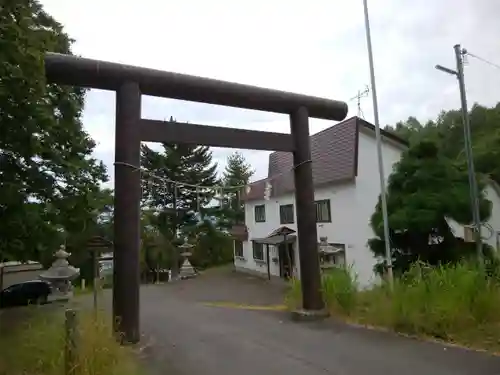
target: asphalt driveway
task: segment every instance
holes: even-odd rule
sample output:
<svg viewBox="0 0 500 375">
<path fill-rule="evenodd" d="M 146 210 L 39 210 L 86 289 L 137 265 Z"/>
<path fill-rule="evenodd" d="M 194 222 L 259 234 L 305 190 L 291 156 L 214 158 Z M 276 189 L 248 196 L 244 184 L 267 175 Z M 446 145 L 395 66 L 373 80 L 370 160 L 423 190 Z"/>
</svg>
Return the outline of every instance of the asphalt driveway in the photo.
<svg viewBox="0 0 500 375">
<path fill-rule="evenodd" d="M 500 375 L 500 358 L 481 353 L 403 338 L 395 335 L 358 328 L 330 321 L 319 323 L 295 323 L 290 321 L 287 313 L 276 311 L 247 310 L 240 305 L 275 305 L 282 302 L 282 287 L 278 285 L 268 285 L 263 281 L 227 272 L 215 272 L 193 279 L 170 284 L 150 286 L 141 289 L 141 329 L 144 333 L 144 354 L 153 374 L 218 375 L 224 374 L 253 375 L 274 375 L 278 374 L 295 375 L 335 374 L 340 375 L 466 375 Z M 214 307 L 206 302 L 231 302 L 241 307 Z"/>
</svg>

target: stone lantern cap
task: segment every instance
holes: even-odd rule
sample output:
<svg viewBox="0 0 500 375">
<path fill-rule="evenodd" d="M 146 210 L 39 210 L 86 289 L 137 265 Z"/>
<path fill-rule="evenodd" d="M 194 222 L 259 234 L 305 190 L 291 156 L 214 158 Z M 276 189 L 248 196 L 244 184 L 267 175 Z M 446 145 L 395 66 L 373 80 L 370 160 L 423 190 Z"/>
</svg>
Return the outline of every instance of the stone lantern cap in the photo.
<svg viewBox="0 0 500 375">
<path fill-rule="evenodd" d="M 80 274 L 80 270 L 70 265 L 67 259 L 71 254 L 65 251 L 65 247 L 61 246 L 59 250 L 54 253 L 56 259 L 48 270 L 44 272 L 40 275 L 40 278 L 49 281 L 61 281 L 72 280 L 76 278 Z"/>
<path fill-rule="evenodd" d="M 60 246 L 62 247 L 57 251 L 54 254 L 54 255 L 56 258 L 57 259 L 66 259 L 72 254 L 65 251 L 65 247 L 64 246 Z"/>
</svg>

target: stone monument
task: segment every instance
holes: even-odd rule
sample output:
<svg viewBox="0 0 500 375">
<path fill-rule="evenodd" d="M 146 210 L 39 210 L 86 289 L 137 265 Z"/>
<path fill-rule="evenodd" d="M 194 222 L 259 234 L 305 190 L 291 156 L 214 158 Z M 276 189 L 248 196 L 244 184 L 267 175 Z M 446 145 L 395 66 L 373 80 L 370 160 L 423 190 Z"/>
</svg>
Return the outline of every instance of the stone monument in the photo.
<svg viewBox="0 0 500 375">
<path fill-rule="evenodd" d="M 65 247 L 63 244 L 58 251 L 54 253 L 56 259 L 48 270 L 47 270 L 40 275 L 40 279 L 50 282 L 53 288 L 53 297 L 56 299 L 69 299 L 72 295 L 73 288 L 72 287 L 71 281 L 80 275 L 80 270 L 70 265 L 67 259 L 71 254 L 65 251 Z"/>
</svg>

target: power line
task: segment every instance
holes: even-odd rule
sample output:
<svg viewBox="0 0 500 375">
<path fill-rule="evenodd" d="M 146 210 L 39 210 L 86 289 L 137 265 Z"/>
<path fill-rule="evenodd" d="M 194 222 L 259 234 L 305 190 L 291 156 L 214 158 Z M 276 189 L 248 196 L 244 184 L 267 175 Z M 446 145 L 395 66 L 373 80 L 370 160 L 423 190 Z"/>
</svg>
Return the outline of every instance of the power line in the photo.
<svg viewBox="0 0 500 375">
<path fill-rule="evenodd" d="M 495 63 L 491 61 L 477 55 L 471 53 L 467 51 L 465 51 L 465 54 L 476 59 L 481 61 L 495 68 L 500 70 L 500 64 Z"/>
</svg>

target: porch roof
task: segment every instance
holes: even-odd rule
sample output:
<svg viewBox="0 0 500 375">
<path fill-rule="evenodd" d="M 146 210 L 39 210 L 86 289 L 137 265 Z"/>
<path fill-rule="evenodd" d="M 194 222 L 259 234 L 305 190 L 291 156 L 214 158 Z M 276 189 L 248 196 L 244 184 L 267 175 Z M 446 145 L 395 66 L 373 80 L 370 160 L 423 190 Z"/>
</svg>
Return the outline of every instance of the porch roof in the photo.
<svg viewBox="0 0 500 375">
<path fill-rule="evenodd" d="M 266 237 L 269 238 L 277 236 L 287 236 L 297 232 L 296 231 L 286 226 L 281 226 L 283 227 L 280 227 L 271 232 L 271 233 Z"/>
<path fill-rule="evenodd" d="M 269 237 L 261 238 L 255 238 L 251 240 L 253 241 L 264 244 L 271 245 L 277 245 L 285 242 L 286 240 L 286 243 L 291 243 L 295 241 L 296 239 L 296 235 L 285 235 L 287 236 L 281 235 L 278 235 Z"/>
</svg>

